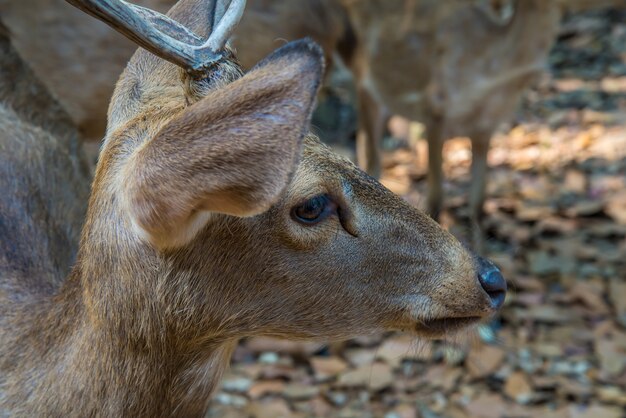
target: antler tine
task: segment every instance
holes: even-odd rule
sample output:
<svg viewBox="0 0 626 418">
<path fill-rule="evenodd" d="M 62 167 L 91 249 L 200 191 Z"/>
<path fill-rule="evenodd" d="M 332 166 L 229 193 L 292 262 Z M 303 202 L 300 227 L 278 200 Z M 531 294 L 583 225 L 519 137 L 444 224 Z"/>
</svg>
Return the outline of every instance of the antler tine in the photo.
<svg viewBox="0 0 626 418">
<path fill-rule="evenodd" d="M 214 51 L 220 50 L 224 47 L 242 16 L 246 5 L 246 0 L 232 0 L 223 16 L 214 28 L 211 34 L 202 47 Z"/>
<path fill-rule="evenodd" d="M 221 52 L 232 32 L 242 16 L 245 5 L 245 0 L 233 0 L 220 21 L 216 26 L 207 40 L 200 45 L 201 41 L 190 43 L 178 39 L 197 41 L 198 37 L 185 27 L 171 19 L 154 11 L 119 0 L 65 0 L 70 4 L 103 21 L 142 47 L 160 57 L 181 67 L 194 74 L 201 74 L 223 56 Z M 166 29 L 168 33 L 161 30 Z"/>
</svg>

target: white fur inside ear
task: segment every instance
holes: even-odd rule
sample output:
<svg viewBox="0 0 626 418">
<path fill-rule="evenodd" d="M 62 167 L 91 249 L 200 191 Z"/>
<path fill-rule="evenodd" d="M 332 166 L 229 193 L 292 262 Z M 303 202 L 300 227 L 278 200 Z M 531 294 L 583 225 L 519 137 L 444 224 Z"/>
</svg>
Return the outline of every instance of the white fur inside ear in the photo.
<svg viewBox="0 0 626 418">
<path fill-rule="evenodd" d="M 136 235 L 143 241 L 151 245 L 160 250 L 180 248 L 186 245 L 194 239 L 196 235 L 201 231 L 210 220 L 212 213 L 207 211 L 199 211 L 194 214 L 183 224 L 179 225 L 177 229 L 166 234 L 155 235 L 150 233 L 144 228 L 131 216 L 131 228 Z"/>
</svg>

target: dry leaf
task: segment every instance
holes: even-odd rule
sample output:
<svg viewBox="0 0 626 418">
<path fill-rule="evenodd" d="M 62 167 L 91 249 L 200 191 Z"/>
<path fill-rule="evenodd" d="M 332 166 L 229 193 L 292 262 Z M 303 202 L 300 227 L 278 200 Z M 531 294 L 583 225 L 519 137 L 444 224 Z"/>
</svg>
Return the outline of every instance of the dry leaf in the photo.
<svg viewBox="0 0 626 418">
<path fill-rule="evenodd" d="M 365 365 L 353 370 L 341 374 L 336 385 L 338 387 L 366 387 L 373 391 L 379 391 L 392 385 L 393 377 L 390 367 L 386 363 L 377 362 L 370 365 Z"/>
<path fill-rule="evenodd" d="M 484 378 L 494 373 L 500 366 L 505 357 L 505 351 L 497 347 L 486 345 L 474 348 L 473 348 L 468 355 L 465 363 L 471 377 L 474 378 Z"/>
<path fill-rule="evenodd" d="M 348 366 L 347 363 L 338 357 L 335 356 L 331 357 L 321 357 L 317 356 L 311 358 L 310 362 L 315 374 L 316 379 L 321 380 L 325 380 L 333 377 L 342 372 L 346 370 Z"/>
<path fill-rule="evenodd" d="M 526 375 L 521 372 L 513 372 L 506 380 L 504 389 L 504 393 L 517 402 L 521 404 L 526 404 L 531 400 L 533 393 L 532 387 Z"/>
</svg>

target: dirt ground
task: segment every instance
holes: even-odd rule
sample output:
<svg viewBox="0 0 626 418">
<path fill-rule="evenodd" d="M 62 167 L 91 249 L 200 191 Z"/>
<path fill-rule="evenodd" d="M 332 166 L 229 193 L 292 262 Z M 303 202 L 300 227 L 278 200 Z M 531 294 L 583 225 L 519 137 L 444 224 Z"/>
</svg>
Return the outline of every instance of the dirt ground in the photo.
<svg viewBox="0 0 626 418">
<path fill-rule="evenodd" d="M 399 334 L 367 336 L 339 344 L 297 343 L 258 338 L 243 342 L 236 352 L 232 366 L 213 399 L 209 417 L 383 417 L 387 418 L 486 417 L 562 417 L 617 418 L 626 416 L 626 12 L 602 11 L 567 17 L 550 60 L 551 68 L 536 88 L 529 92 L 515 120 L 495 136 L 489 156 L 490 171 L 486 206 L 489 255 L 502 269 L 511 289 L 501 316 L 466 335 L 447 342 L 416 341 L 413 337 Z M 424 140 L 411 144 L 396 139 L 385 156 L 384 184 L 414 204 L 423 205 L 425 196 L 426 146 Z M 449 140 L 445 147 L 446 213 L 442 222 L 455 232 L 463 221 L 471 153 L 468 139 Z"/>
</svg>

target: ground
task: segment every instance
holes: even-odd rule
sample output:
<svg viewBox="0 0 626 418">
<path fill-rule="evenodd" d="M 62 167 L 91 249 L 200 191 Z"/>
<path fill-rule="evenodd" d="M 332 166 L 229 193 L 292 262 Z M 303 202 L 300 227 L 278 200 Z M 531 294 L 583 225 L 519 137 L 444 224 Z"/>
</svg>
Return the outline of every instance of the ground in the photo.
<svg viewBox="0 0 626 418">
<path fill-rule="evenodd" d="M 243 342 L 235 354 L 232 366 L 212 402 L 209 417 L 383 417 L 387 418 L 486 417 L 588 417 L 609 418 L 626 416 L 626 23 L 626 13 L 602 11 L 571 16 L 566 20 L 550 59 L 551 68 L 536 88 L 529 92 L 515 120 L 495 136 L 489 156 L 490 171 L 486 206 L 489 256 L 500 266 L 511 288 L 501 315 L 460 341 L 438 342 L 418 341 L 407 335 L 395 334 L 364 337 L 340 344 L 292 343 L 259 338 Z M 425 195 L 426 145 L 422 140 L 411 146 L 396 146 L 403 141 L 394 141 L 385 156 L 384 184 L 416 205 L 421 206 Z M 445 146 L 446 212 L 442 222 L 452 230 L 458 229 L 464 214 L 471 152 L 468 139 L 451 139 Z"/>
</svg>

